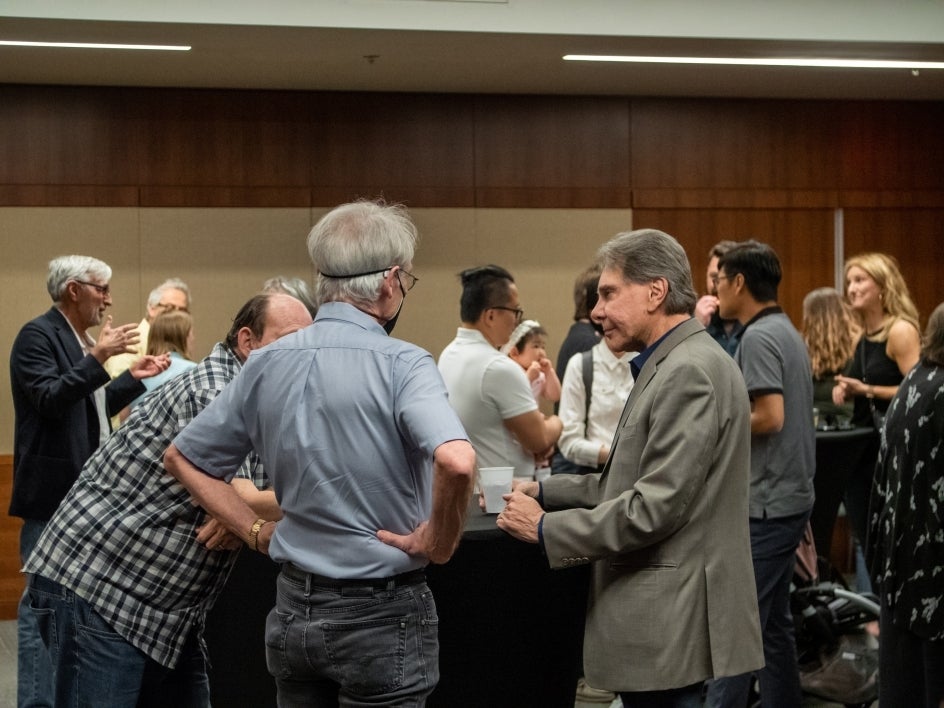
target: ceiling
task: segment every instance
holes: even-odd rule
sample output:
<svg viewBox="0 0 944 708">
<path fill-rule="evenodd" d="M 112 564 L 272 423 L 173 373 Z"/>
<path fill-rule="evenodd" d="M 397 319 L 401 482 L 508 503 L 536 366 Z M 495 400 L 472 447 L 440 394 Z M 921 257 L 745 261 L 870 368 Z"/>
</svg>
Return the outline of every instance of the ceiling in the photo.
<svg viewBox="0 0 944 708">
<path fill-rule="evenodd" d="M 193 45 L 190 52 L 147 52 L 0 47 L 0 83 L 320 90 L 747 97 L 837 99 L 944 100 L 944 70 L 874 70 L 610 64 L 563 62 L 563 54 L 634 54 L 643 55 L 868 57 L 944 61 L 944 31 L 940 42 L 860 41 L 666 37 L 387 28 L 278 26 L 181 22 L 143 22 L 26 17 L 0 17 L 0 39 L 176 44 Z"/>
</svg>

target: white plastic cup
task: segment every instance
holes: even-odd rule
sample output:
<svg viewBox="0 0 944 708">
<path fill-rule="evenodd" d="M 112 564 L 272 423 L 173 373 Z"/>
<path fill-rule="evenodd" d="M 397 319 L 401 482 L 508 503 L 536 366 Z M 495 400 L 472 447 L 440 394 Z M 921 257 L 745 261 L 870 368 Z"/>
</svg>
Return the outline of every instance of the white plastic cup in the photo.
<svg viewBox="0 0 944 708">
<path fill-rule="evenodd" d="M 504 510 L 506 503 L 502 496 L 511 493 L 514 467 L 493 467 L 479 468 L 479 484 L 485 499 L 485 512 L 491 514 L 498 514 Z"/>
</svg>

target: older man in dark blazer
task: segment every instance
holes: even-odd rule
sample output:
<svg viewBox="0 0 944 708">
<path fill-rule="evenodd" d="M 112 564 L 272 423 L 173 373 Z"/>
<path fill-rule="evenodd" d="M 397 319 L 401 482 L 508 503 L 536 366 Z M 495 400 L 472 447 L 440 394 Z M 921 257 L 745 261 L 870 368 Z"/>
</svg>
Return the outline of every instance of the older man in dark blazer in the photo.
<svg viewBox="0 0 944 708">
<path fill-rule="evenodd" d="M 24 325 L 12 346 L 10 364 L 15 420 L 14 445 L 14 477 L 9 515 L 24 518 L 20 539 L 20 557 L 25 563 L 43 528 L 76 479 L 86 460 L 110 431 L 109 418 L 146 390 L 140 380 L 168 368 L 168 357 L 144 357 L 109 385 L 109 375 L 102 366 L 109 357 L 130 350 L 139 338 L 134 323 L 112 328 L 110 316 L 103 322 L 104 312 L 111 304 L 109 284 L 111 269 L 104 261 L 76 255 L 56 258 L 48 264 L 47 289 L 55 304 L 49 311 Z M 51 670 L 25 593 L 18 611 L 18 706 L 53 705 Z M 98 340 L 93 340 L 86 330 L 102 324 Z"/>
<path fill-rule="evenodd" d="M 663 231 L 643 230 L 618 235 L 600 250 L 604 269 L 599 282 L 599 301 L 592 314 L 615 349 L 641 351 L 630 364 L 636 377 L 602 473 L 581 476 L 559 474 L 541 483 L 518 485 L 497 525 L 522 540 L 541 543 L 552 568 L 594 563 L 585 642 L 584 667 L 589 684 L 619 692 L 625 706 L 701 706 L 702 681 L 713 676 L 735 675 L 761 667 L 763 660 L 748 528 L 750 409 L 746 388 L 735 363 L 691 316 L 695 298 L 688 261 L 680 245 Z"/>
</svg>

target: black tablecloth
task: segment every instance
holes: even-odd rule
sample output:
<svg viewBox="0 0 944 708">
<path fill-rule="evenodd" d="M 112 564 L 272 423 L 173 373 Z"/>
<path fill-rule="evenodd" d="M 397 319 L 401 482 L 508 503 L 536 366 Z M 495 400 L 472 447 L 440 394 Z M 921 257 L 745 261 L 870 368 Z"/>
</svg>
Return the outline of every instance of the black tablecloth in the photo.
<svg viewBox="0 0 944 708">
<path fill-rule="evenodd" d="M 517 541 L 495 527 L 496 515 L 485 515 L 473 504 L 459 548 L 448 564 L 427 567 L 427 577 L 437 605 L 439 623 L 441 680 L 427 705 L 454 708 L 489 706 L 493 708 L 531 706 L 572 708 L 578 672 L 589 575 L 589 566 L 551 572 L 538 546 Z M 266 616 L 275 603 L 275 582 L 279 567 L 265 556 L 243 549 L 220 599 L 208 617 L 205 635 L 212 665 L 210 672 L 211 698 L 214 708 L 276 706 L 274 682 L 265 665 L 264 629 Z"/>
<path fill-rule="evenodd" d="M 816 471 L 814 479 L 814 487 L 816 498 L 812 512 L 810 522 L 818 554 L 829 558 L 833 530 L 844 491 L 854 471 L 868 462 L 867 457 L 871 455 L 873 464 L 877 449 L 877 433 L 870 427 L 859 427 L 848 430 L 816 431 Z"/>
<path fill-rule="evenodd" d="M 274 680 L 267 670 L 264 640 L 265 621 L 276 600 L 276 582 L 279 566 L 265 555 L 243 548 L 227 583 L 207 619 L 205 634 L 211 665 L 209 674 L 212 708 L 276 708 L 276 690 Z"/>
<path fill-rule="evenodd" d="M 495 527 L 496 515 L 486 515 L 474 507 L 470 512 L 463 539 L 453 558 L 444 566 L 430 566 L 426 571 L 439 611 L 441 681 L 427 704 L 432 707 L 455 708 L 488 706 L 492 708 L 531 706 L 573 708 L 579 670 L 590 566 L 551 571 L 538 546 L 517 541 Z"/>
</svg>

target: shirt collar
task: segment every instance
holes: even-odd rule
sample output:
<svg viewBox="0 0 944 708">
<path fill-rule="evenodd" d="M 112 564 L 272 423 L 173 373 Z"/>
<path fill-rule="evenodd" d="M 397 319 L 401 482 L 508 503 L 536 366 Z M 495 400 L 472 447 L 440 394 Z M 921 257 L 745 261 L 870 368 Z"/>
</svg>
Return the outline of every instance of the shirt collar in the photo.
<svg viewBox="0 0 944 708">
<path fill-rule="evenodd" d="M 319 306 L 315 321 L 330 319 L 352 323 L 365 329 L 376 329 L 382 332 L 384 331 L 382 327 L 375 318 L 365 313 L 349 303 L 343 302 L 334 301 L 327 302 Z"/>
<path fill-rule="evenodd" d="M 677 328 L 689 320 L 684 320 L 665 332 L 661 337 L 638 354 L 629 363 L 630 369 L 632 373 L 634 381 L 638 379 L 638 375 L 648 359 L 660 344 Z"/>
<path fill-rule="evenodd" d="M 484 344 L 498 353 L 500 353 L 499 349 L 493 346 L 488 340 L 482 332 L 478 329 L 460 326 L 457 330 L 457 334 L 456 339 L 462 341 L 479 343 Z"/>
<path fill-rule="evenodd" d="M 593 348 L 598 348 L 599 354 L 598 361 L 606 368 L 612 370 L 618 370 L 629 363 L 634 357 L 638 356 L 638 352 L 625 352 L 618 356 L 608 347 L 605 340 L 601 339 Z"/>
<path fill-rule="evenodd" d="M 764 308 L 757 313 L 748 322 L 744 324 L 742 330 L 746 330 L 749 326 L 764 317 L 774 314 L 782 313 L 783 311 L 781 307 L 777 305 Z"/>
</svg>

